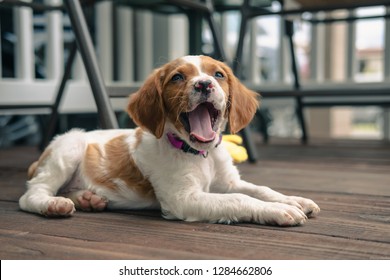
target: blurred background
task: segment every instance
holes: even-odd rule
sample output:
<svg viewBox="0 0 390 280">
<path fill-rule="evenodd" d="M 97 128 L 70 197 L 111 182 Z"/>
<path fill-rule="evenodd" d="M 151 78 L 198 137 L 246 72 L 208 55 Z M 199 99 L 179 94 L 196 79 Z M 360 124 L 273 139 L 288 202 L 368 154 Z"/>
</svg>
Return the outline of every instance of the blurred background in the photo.
<svg viewBox="0 0 390 280">
<path fill-rule="evenodd" d="M 63 11 L 38 11 L 25 7 L 0 6 L 1 53 L 0 84 L 0 148 L 23 144 L 37 145 L 41 140 L 43 131 L 48 121 L 50 108 L 40 108 L 38 104 L 52 104 L 59 85 L 74 37 L 67 13 Z M 379 5 L 372 7 L 357 7 L 353 9 L 341 9 L 287 16 L 294 22 L 294 44 L 302 88 L 352 88 L 389 87 L 390 77 L 390 21 L 388 17 L 389 7 Z M 84 10 L 96 48 L 96 52 L 106 85 L 119 84 L 133 86 L 143 81 L 153 69 L 173 59 L 189 53 L 191 41 L 187 16 L 182 14 L 164 14 L 122 5 L 124 1 L 98 1 L 92 4 L 88 3 Z M 290 88 L 293 80 L 291 72 L 291 60 L 285 35 L 284 17 L 273 14 L 254 18 L 250 21 L 245 39 L 240 78 L 260 90 Z M 390 137 L 390 112 L 387 106 L 319 106 L 305 108 L 304 112 L 308 131 L 311 139 L 359 139 L 389 141 Z M 78 54 L 60 108 L 57 132 L 62 132 L 74 127 L 93 129 L 98 127 L 95 104 L 81 58 Z M 262 99 L 261 117 L 257 116 L 251 126 L 255 135 L 262 137 L 262 127 L 266 126 L 270 138 L 300 139 L 302 133 L 296 115 L 295 100 L 291 98 L 267 98 Z M 234 61 L 241 17 L 239 8 L 222 12 L 216 11 L 215 16 L 220 27 L 228 63 Z M 200 51 L 205 54 L 215 56 L 213 40 L 208 26 L 204 21 L 201 25 L 201 40 Z M 110 99 L 122 126 L 127 126 L 128 121 L 122 112 L 126 105 L 126 97 Z M 282 7 L 280 1 L 267 1 L 269 11 L 279 11 Z M 283 1 L 286 8 L 300 7 L 304 1 Z M 60 0 L 30 1 L 30 3 L 61 5 Z M 354 17 L 350 22 L 336 19 Z M 27 105 L 21 109 L 17 105 Z M 330 17 L 334 21 L 326 22 Z"/>
</svg>

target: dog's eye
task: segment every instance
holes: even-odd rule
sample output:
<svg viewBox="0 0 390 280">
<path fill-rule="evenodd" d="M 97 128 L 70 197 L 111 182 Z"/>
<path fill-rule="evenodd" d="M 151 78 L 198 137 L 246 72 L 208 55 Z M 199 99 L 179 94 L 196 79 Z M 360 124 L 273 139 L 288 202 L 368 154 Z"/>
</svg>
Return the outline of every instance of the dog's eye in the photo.
<svg viewBox="0 0 390 280">
<path fill-rule="evenodd" d="M 173 82 L 178 81 L 184 80 L 184 76 L 181 74 L 176 74 L 172 76 L 171 81 L 175 81 Z"/>
<path fill-rule="evenodd" d="M 215 77 L 216 78 L 220 79 L 224 78 L 224 74 L 222 72 L 218 71 L 217 72 L 216 71 L 214 75 Z"/>
</svg>

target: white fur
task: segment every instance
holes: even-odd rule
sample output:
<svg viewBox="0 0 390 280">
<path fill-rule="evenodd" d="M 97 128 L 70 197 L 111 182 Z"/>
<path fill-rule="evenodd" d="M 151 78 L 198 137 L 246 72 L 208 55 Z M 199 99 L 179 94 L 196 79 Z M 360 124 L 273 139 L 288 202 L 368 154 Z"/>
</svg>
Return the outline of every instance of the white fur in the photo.
<svg viewBox="0 0 390 280">
<path fill-rule="evenodd" d="M 200 75 L 202 73 L 201 66 L 201 58 L 199 56 L 193 55 L 187 55 L 189 56 L 184 56 L 182 59 L 189 63 L 194 65 L 197 69 Z"/>
<path fill-rule="evenodd" d="M 46 215 L 57 215 L 68 216 L 73 214 L 78 200 L 85 196 L 95 195 L 94 199 L 101 199 L 98 210 L 105 206 L 110 209 L 139 209 L 152 208 L 161 209 L 163 216 L 168 219 L 179 219 L 187 221 L 202 221 L 216 223 L 251 222 L 262 224 L 295 225 L 304 223 L 308 215 L 313 216 L 320 212 L 319 208 L 312 200 L 299 197 L 286 196 L 263 186 L 257 186 L 242 180 L 239 173 L 223 143 L 217 147 L 213 144 L 208 151 L 208 156 L 195 155 L 173 148 L 165 134 L 172 131 L 178 135 L 182 134 L 167 120 L 163 137 L 159 139 L 147 131 L 142 131 L 142 141 L 136 145 L 135 130 L 109 130 L 88 132 L 73 130 L 55 139 L 49 146 L 51 152 L 47 159 L 38 168 L 35 175 L 27 184 L 27 191 L 20 199 L 20 206 L 23 210 Z M 145 199 L 119 178 L 111 178 L 118 188 L 113 190 L 93 183 L 82 168 L 87 146 L 92 143 L 97 143 L 104 153 L 104 145 L 112 139 L 125 134 L 128 150 L 142 174 L 152 184 L 157 200 Z M 226 105 L 223 95 L 215 95 L 213 101 L 224 109 Z M 195 64 L 200 71 L 200 57 L 185 57 L 186 62 Z M 68 193 L 67 197 L 57 196 L 59 192 L 64 191 Z M 218 84 L 217 92 L 222 91 Z M 222 119 L 221 126 L 227 122 Z"/>
</svg>

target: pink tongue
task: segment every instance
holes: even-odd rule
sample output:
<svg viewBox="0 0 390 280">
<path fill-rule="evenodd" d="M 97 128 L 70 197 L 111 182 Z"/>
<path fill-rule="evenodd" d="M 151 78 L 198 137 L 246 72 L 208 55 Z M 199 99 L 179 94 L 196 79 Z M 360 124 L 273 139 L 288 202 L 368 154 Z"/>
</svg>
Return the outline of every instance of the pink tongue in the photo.
<svg viewBox="0 0 390 280">
<path fill-rule="evenodd" d="M 216 134 L 217 133 L 212 130 L 211 121 L 208 109 L 207 109 L 206 105 L 201 104 L 194 110 L 190 112 L 189 111 L 190 135 L 191 136 L 195 137 L 198 141 L 203 142 L 208 142 L 214 140 Z"/>
</svg>

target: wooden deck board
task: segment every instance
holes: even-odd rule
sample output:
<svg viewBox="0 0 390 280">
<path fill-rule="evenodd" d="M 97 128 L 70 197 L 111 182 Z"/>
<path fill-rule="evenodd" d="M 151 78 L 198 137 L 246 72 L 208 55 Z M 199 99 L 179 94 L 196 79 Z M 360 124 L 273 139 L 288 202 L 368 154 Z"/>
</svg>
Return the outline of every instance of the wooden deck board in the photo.
<svg viewBox="0 0 390 280">
<path fill-rule="evenodd" d="M 335 218 L 332 214 L 316 219 L 311 219 L 311 225 L 291 228 L 277 228 L 245 224 L 231 226 L 227 225 L 216 225 L 167 221 L 157 216 L 140 216 L 135 213 L 103 213 L 97 214 L 81 213 L 70 219 L 44 219 L 35 215 L 23 215 L 17 222 L 11 213 L 4 212 L 8 218 L 2 221 L 9 226 L 0 230 L 0 235 L 6 245 L 6 252 L 18 252 L 28 258 L 36 256 L 37 251 L 42 253 L 38 258 L 91 258 L 92 251 L 96 253 L 96 258 L 188 258 L 207 259 L 211 258 L 276 259 L 292 258 L 297 259 L 312 259 L 319 255 L 323 258 L 338 259 L 373 259 L 389 258 L 390 246 L 388 237 L 382 235 L 387 226 L 375 221 L 364 225 L 362 221 L 350 220 L 346 225 L 344 217 Z M 10 212 L 16 213 L 17 209 L 11 207 Z M 145 247 L 145 252 L 139 249 Z M 12 230 L 18 227 L 18 231 Z"/>
<path fill-rule="evenodd" d="M 0 151 L 0 249 L 0 259 L 7 259 L 390 259 L 390 146 L 381 144 L 375 145 L 368 143 L 338 143 L 334 144 L 322 143 L 303 146 L 292 144 L 274 144 L 259 147 L 260 161 L 257 165 L 241 164 L 239 168 L 244 178 L 260 185 L 267 185 L 286 194 L 303 196 L 311 198 L 319 204 L 322 210 L 318 218 L 310 219 L 304 226 L 283 228 L 248 224 L 224 225 L 163 220 L 158 211 L 135 211 L 90 213 L 76 212 L 75 217 L 63 219 L 49 219 L 20 211 L 18 207 L 17 200 L 24 190 L 27 166 L 38 157 L 38 152 L 32 147 L 18 147 Z"/>
</svg>

